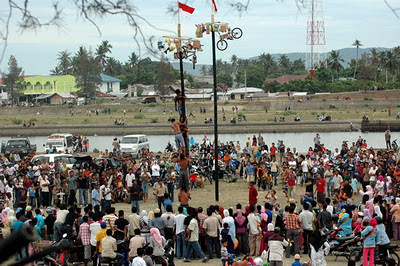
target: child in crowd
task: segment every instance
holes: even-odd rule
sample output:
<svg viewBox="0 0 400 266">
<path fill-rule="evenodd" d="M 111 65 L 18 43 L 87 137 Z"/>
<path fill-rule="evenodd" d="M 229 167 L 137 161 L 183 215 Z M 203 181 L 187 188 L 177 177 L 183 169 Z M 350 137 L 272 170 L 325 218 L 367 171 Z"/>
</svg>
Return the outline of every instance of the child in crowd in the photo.
<svg viewBox="0 0 400 266">
<path fill-rule="evenodd" d="M 302 266 L 302 263 L 300 261 L 300 256 L 299 254 L 295 254 L 294 258 L 295 260 L 296 261 L 292 263 L 291 266 Z"/>
<path fill-rule="evenodd" d="M 165 210 L 166 210 L 168 205 L 171 205 L 169 206 L 173 207 L 173 205 L 168 193 L 165 193 L 164 196 L 164 200 L 163 205 Z"/>
<path fill-rule="evenodd" d="M 189 176 L 191 184 L 191 189 L 196 188 L 197 188 L 196 180 L 197 178 L 197 174 L 198 173 L 194 172 Z"/>
<path fill-rule="evenodd" d="M 225 265 L 228 261 L 231 255 L 229 254 L 227 249 L 228 243 L 228 241 L 226 240 L 222 240 L 221 253 L 222 265 L 225 266 Z"/>
<path fill-rule="evenodd" d="M 34 185 L 32 182 L 31 184 L 27 191 L 28 198 L 29 204 L 31 207 L 35 207 L 35 190 Z"/>
</svg>

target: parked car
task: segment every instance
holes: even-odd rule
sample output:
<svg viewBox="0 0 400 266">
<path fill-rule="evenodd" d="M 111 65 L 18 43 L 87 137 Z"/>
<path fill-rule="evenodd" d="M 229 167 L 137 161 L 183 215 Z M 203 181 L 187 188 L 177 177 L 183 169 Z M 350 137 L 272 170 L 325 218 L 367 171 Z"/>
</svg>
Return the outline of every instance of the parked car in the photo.
<svg viewBox="0 0 400 266">
<path fill-rule="evenodd" d="M 132 156 L 136 156 L 139 158 L 141 153 L 143 149 L 149 149 L 149 141 L 146 135 L 125 135 L 120 142 L 121 151 L 124 153 L 134 155 Z"/>
<path fill-rule="evenodd" d="M 146 98 L 142 99 L 141 103 L 144 104 L 153 103 L 157 103 L 156 98 L 154 97 L 144 97 Z"/>
<path fill-rule="evenodd" d="M 74 155 L 75 162 L 74 162 L 73 166 L 76 166 L 78 170 L 79 169 L 89 167 L 89 168 L 91 167 L 93 162 L 92 157 L 88 155 L 78 154 L 76 155 Z"/>
<path fill-rule="evenodd" d="M 3 141 L 1 147 L 1 153 L 2 153 L 7 157 L 9 156 L 11 152 L 18 152 L 21 156 L 25 156 L 32 153 L 35 153 L 37 149 L 36 145 L 31 144 L 28 138 L 18 137 L 16 138 L 11 138 L 11 139 L 7 141 Z"/>
<path fill-rule="evenodd" d="M 62 161 L 62 163 L 66 163 L 66 166 L 71 169 L 72 169 L 73 166 L 76 160 L 73 155 L 69 154 L 40 154 L 42 155 L 37 155 L 32 158 L 31 163 L 33 164 L 38 160 L 42 163 L 44 159 L 47 163 L 53 162 L 53 163 L 61 159 Z"/>
</svg>

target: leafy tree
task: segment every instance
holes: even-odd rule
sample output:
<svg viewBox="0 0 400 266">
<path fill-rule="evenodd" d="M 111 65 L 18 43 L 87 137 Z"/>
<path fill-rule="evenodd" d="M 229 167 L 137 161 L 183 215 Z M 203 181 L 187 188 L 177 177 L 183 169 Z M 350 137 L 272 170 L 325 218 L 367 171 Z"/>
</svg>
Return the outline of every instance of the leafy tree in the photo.
<svg viewBox="0 0 400 266">
<path fill-rule="evenodd" d="M 61 72 L 62 75 L 66 75 L 71 74 L 71 54 L 66 50 L 59 52 L 58 55 L 57 59 L 58 61 L 58 67 L 60 68 Z"/>
<path fill-rule="evenodd" d="M 282 72 L 286 73 L 290 73 L 291 69 L 291 64 L 290 59 L 287 57 L 288 56 L 284 54 L 280 56 L 279 61 L 279 65 L 282 71 Z"/>
<path fill-rule="evenodd" d="M 223 73 L 225 74 L 221 74 L 217 76 L 217 82 L 220 83 L 226 83 L 224 84 L 228 87 L 232 87 L 233 85 L 233 79 L 232 75 L 228 74 L 229 73 Z"/>
<path fill-rule="evenodd" d="M 159 64 L 157 77 L 157 81 L 155 85 L 155 88 L 158 93 L 162 96 L 169 94 L 170 92 L 169 86 L 173 84 L 175 80 L 175 77 L 170 64 L 167 58 L 163 57 L 160 62 Z"/>
<path fill-rule="evenodd" d="M 20 87 L 22 80 L 21 75 L 23 75 L 23 70 L 22 68 L 18 66 L 18 63 L 16 59 L 13 55 L 11 55 L 8 64 L 8 73 L 6 73 L 2 76 L 4 77 L 3 81 L 7 89 L 10 93 L 9 98 L 11 101 L 12 105 L 14 105 L 14 100 L 15 92 L 16 90 L 17 92 Z"/>
<path fill-rule="evenodd" d="M 326 67 L 322 66 L 316 70 L 316 75 L 318 80 L 324 82 L 330 82 L 332 78 L 331 75 L 330 71 Z"/>
<path fill-rule="evenodd" d="M 206 65 L 202 65 L 200 71 L 203 76 L 207 75 L 208 74 L 208 70 Z"/>
<path fill-rule="evenodd" d="M 88 51 L 83 47 L 80 47 L 78 51 L 73 59 L 73 63 L 74 75 L 77 81 L 77 85 L 80 89 L 80 94 L 87 98 L 93 97 L 98 86 L 101 81 L 100 74 L 102 69 L 100 64 L 98 60 L 93 56 L 92 52 Z"/>
<path fill-rule="evenodd" d="M 261 66 L 257 65 L 252 65 L 248 67 L 247 72 L 247 85 L 248 87 L 252 87 L 261 88 L 265 80 L 265 76 L 263 73 L 263 69 Z"/>
<path fill-rule="evenodd" d="M 269 92 L 274 93 L 280 91 L 282 87 L 280 83 L 279 84 L 276 80 L 272 82 L 265 82 L 263 86 L 263 88 L 265 92 Z"/>
</svg>

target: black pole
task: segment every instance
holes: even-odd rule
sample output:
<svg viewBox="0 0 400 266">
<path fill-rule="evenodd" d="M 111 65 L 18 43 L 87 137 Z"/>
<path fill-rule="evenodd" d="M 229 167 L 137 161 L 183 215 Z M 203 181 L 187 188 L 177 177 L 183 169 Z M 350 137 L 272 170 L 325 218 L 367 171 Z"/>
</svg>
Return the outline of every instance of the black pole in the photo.
<svg viewBox="0 0 400 266">
<path fill-rule="evenodd" d="M 181 50 L 178 55 L 179 55 L 180 72 L 181 86 L 181 91 L 183 97 L 185 95 L 184 76 L 183 57 L 183 53 Z M 185 156 L 188 156 L 189 152 L 189 145 L 188 136 L 187 132 L 181 132 L 184 134 L 182 134 L 184 138 L 185 144 Z M 186 104 L 185 99 L 182 99 L 183 103 L 182 108 L 183 115 L 182 113 L 181 122 L 187 121 L 186 120 Z"/>
<path fill-rule="evenodd" d="M 212 38 L 213 70 L 213 83 L 214 105 L 214 155 L 215 159 L 214 161 L 215 169 L 214 173 L 215 189 L 215 198 L 217 205 L 219 201 L 219 174 L 218 155 L 219 151 L 218 150 L 218 108 L 217 102 L 218 98 L 217 91 L 217 85 L 216 62 L 216 51 L 215 46 L 216 48 L 215 39 L 215 28 L 213 23 L 211 26 Z"/>
</svg>

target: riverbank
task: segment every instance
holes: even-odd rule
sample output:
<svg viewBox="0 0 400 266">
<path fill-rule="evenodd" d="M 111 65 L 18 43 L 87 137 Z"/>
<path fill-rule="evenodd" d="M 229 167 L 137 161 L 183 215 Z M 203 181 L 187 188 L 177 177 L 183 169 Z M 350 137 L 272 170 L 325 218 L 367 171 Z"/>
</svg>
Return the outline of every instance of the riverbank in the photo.
<svg viewBox="0 0 400 266">
<path fill-rule="evenodd" d="M 164 135 L 173 134 L 170 123 L 152 123 L 148 124 L 137 124 L 120 126 L 112 125 L 87 125 L 83 124 L 77 125 L 49 125 L 29 127 L 24 127 L 20 125 L 16 126 L 4 126 L 0 127 L 0 136 L 47 136 L 54 133 L 64 133 L 81 134 L 86 136 L 95 135 L 101 136 L 112 135 L 144 134 L 149 135 Z M 234 134 L 247 133 L 254 134 L 259 132 L 264 133 L 288 133 L 311 132 L 348 132 L 352 129 L 360 129 L 361 125 L 360 121 L 334 121 L 330 122 L 310 121 L 302 122 L 241 122 L 234 125 L 228 122 L 223 122 L 219 123 L 218 132 L 221 134 Z M 190 126 L 190 134 L 212 134 L 214 131 L 214 124 L 191 123 Z"/>
</svg>

